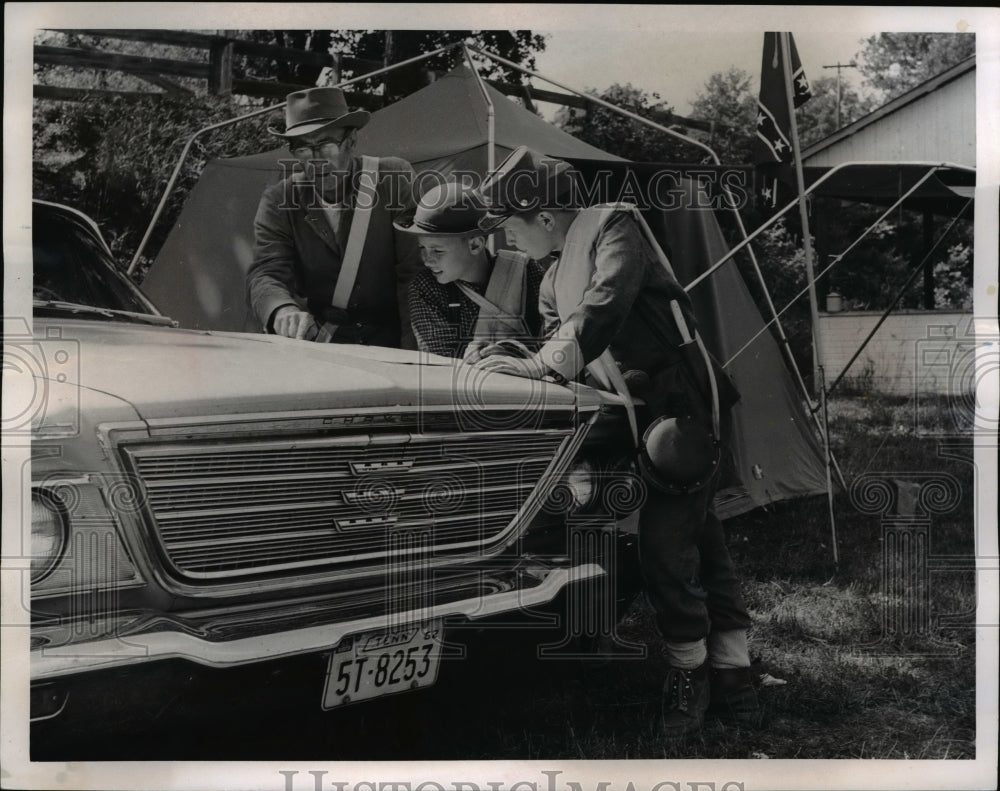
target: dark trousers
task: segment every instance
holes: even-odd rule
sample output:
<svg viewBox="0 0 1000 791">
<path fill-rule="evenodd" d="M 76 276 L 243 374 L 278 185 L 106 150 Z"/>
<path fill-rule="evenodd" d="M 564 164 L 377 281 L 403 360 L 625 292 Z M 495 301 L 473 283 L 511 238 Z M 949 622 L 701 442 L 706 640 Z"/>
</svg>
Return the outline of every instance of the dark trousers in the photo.
<svg viewBox="0 0 1000 791">
<path fill-rule="evenodd" d="M 718 481 L 718 469 L 713 480 L 700 490 L 684 495 L 668 494 L 648 483 L 646 501 L 640 514 L 639 531 L 640 566 L 648 599 L 654 609 L 658 628 L 668 642 L 688 642 L 707 637 L 710 632 L 748 628 L 750 622 L 720 522 L 711 508 Z M 685 367 L 677 364 L 655 376 L 647 400 L 652 415 L 690 415 L 711 426 L 711 409 L 699 395 Z M 730 430 L 729 409 L 724 409 L 721 415 L 721 435 L 728 438 Z M 728 457 L 723 443 L 723 460 Z"/>
<path fill-rule="evenodd" d="M 710 485 L 701 491 L 686 495 L 670 495 L 648 486 L 647 502 L 640 513 L 639 532 L 640 563 L 647 597 L 655 611 L 657 627 L 668 642 L 688 642 L 707 637 L 710 632 L 747 628 L 750 624 L 730 555 L 726 546 L 721 523 L 710 508 L 715 486 Z"/>
</svg>

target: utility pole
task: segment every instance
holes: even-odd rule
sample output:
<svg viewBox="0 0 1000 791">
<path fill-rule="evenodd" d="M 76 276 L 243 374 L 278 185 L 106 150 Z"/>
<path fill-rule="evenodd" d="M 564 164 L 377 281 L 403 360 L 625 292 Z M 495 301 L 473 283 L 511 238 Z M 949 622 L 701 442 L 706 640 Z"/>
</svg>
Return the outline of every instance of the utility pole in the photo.
<svg viewBox="0 0 1000 791">
<path fill-rule="evenodd" d="M 832 65 L 825 65 L 821 67 L 825 69 L 833 68 L 837 68 L 837 86 L 836 109 L 836 129 L 841 128 L 841 70 L 845 68 L 857 68 L 856 62 L 852 61 L 846 64 L 839 63 Z"/>
</svg>

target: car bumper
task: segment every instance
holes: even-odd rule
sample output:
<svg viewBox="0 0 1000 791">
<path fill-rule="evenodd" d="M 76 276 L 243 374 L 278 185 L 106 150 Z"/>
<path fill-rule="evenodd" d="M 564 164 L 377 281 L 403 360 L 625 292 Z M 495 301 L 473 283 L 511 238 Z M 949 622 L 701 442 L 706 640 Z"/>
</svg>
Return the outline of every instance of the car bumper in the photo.
<svg viewBox="0 0 1000 791">
<path fill-rule="evenodd" d="M 67 625 L 37 626 L 32 629 L 32 640 L 44 644 L 31 652 L 31 680 L 33 685 L 79 674 L 171 659 L 185 660 L 209 667 L 226 668 L 333 649 L 348 636 L 402 627 L 431 620 L 462 618 L 472 621 L 545 606 L 569 586 L 604 578 L 605 570 L 594 562 L 561 567 L 528 564 L 486 580 L 477 580 L 477 594 L 418 608 L 343 620 L 334 603 L 310 606 L 304 619 L 301 605 L 263 611 L 222 614 L 199 622 L 161 615 L 147 618 L 124 617 L 120 629 L 110 628 L 111 635 L 85 641 L 66 642 Z M 312 622 L 295 628 L 279 628 L 282 623 L 307 620 Z"/>
</svg>

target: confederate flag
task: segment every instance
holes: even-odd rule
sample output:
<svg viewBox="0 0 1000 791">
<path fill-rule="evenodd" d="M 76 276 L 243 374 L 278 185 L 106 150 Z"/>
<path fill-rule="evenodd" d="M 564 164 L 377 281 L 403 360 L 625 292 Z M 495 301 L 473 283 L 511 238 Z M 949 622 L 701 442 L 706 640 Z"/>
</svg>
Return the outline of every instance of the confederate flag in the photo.
<svg viewBox="0 0 1000 791">
<path fill-rule="evenodd" d="M 788 179 L 790 174 L 785 166 L 793 162 L 793 152 L 791 140 L 791 130 L 783 64 L 782 36 L 788 36 L 791 63 L 793 103 L 796 109 L 812 96 L 810 87 L 801 65 L 794 42 L 790 33 L 767 32 L 764 37 L 760 92 L 756 120 L 756 134 L 753 144 L 753 161 L 757 165 L 759 174 L 760 194 L 765 204 L 773 208 L 778 204 L 778 181 Z"/>
</svg>

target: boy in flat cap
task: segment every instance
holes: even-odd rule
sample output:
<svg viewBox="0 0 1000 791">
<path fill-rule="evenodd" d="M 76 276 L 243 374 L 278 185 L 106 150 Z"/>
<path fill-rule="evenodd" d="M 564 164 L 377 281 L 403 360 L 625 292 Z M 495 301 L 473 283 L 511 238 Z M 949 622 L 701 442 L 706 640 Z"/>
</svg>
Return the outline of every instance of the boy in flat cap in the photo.
<svg viewBox="0 0 1000 791">
<path fill-rule="evenodd" d="M 532 347 L 541 330 L 538 297 L 543 272 L 540 266 L 522 253 L 501 250 L 494 256 L 487 247 L 487 235 L 477 227 L 487 212 L 472 189 L 452 181 L 431 189 L 420 199 L 413 216 L 395 223 L 395 228 L 416 238 L 425 268 L 410 282 L 408 300 L 412 329 L 420 350 L 447 356 L 477 355 L 499 341 L 513 340 Z"/>
<path fill-rule="evenodd" d="M 268 130 L 286 142 L 293 157 L 302 165 L 287 178 L 265 190 L 256 215 L 254 257 L 247 275 L 248 299 L 266 331 L 298 339 L 415 348 L 406 313 L 406 285 L 420 269 L 419 253 L 411 236 L 394 234 L 392 222 L 414 206 L 411 191 L 413 171 L 408 162 L 393 156 L 379 159 L 355 155 L 356 133 L 369 121 L 371 114 L 362 110 L 350 111 L 340 88 L 320 87 L 288 94 L 285 131 Z"/>
<path fill-rule="evenodd" d="M 751 681 L 746 631 L 750 623 L 720 523 L 711 509 L 718 469 L 719 445 L 727 430 L 728 408 L 738 397 L 723 373 L 716 377 L 706 351 L 692 364 L 690 349 L 697 332 L 690 302 L 635 208 L 624 205 L 577 208 L 575 174 L 568 164 L 523 148 L 515 150 L 480 189 L 490 211 L 480 225 L 484 231 L 503 226 L 508 243 L 536 259 L 558 253 L 558 260 L 547 271 L 540 290 L 540 307 L 548 340 L 531 359 L 488 358 L 478 364 L 488 369 L 536 378 L 573 379 L 584 367 L 628 397 L 621 371 L 634 383 L 646 383 L 641 393 L 651 422 L 639 457 L 650 484 L 639 520 L 640 561 L 647 596 L 654 609 L 670 665 L 663 691 L 663 723 L 668 739 L 677 740 L 698 729 L 710 707 L 747 725 L 757 720 L 757 699 Z M 691 458 L 698 458 L 705 469 L 690 472 Z M 684 448 L 681 460 L 670 451 Z"/>
</svg>

